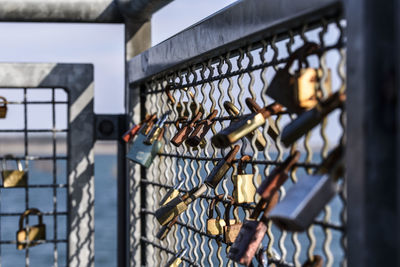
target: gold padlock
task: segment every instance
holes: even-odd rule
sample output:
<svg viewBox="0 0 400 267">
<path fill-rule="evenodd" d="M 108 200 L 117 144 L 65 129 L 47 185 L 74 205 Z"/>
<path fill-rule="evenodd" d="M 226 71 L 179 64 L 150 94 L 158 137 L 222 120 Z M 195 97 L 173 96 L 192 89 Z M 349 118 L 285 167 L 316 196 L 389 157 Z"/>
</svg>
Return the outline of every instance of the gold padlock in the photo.
<svg viewBox="0 0 400 267">
<path fill-rule="evenodd" d="M 164 205 L 171 201 L 172 199 L 176 198 L 179 194 L 179 190 L 182 186 L 183 185 L 185 180 L 184 179 L 180 179 L 178 184 L 169 190 L 159 203 L 160 206 Z"/>
<path fill-rule="evenodd" d="M 189 109 L 191 110 L 192 114 L 196 114 L 201 111 L 204 115 L 204 109 L 200 104 L 198 108 L 193 93 L 190 91 L 188 91 L 189 96 L 191 97 L 193 101 L 190 105 L 190 108 L 188 102 L 183 102 L 183 104 L 182 104 L 178 102 L 176 106 L 176 109 L 178 113 L 178 117 L 184 117 L 184 116 L 188 117 L 189 115 Z M 165 87 L 166 94 L 171 105 L 175 105 L 176 101 L 172 93 L 171 94 L 171 89 L 174 85 L 170 84 Z M 187 91 L 187 88 L 183 88 L 184 91 Z"/>
<path fill-rule="evenodd" d="M 223 234 L 223 228 L 226 224 L 224 220 L 221 215 L 220 211 L 218 207 L 218 203 L 217 202 L 222 200 L 224 195 L 220 194 L 221 195 L 218 195 L 214 198 L 209 206 L 208 212 L 207 227 L 207 234 L 214 235 L 219 235 Z M 214 217 L 214 208 L 218 216 L 216 218 L 212 218 Z M 231 224 L 232 223 L 236 222 L 233 220 L 231 220 Z"/>
<path fill-rule="evenodd" d="M 301 113 L 312 108 L 318 103 L 318 99 L 322 97 L 321 91 L 318 91 L 318 83 L 323 72 L 321 68 L 317 69 L 307 67 L 302 69 L 302 65 L 306 60 L 307 56 L 318 53 L 320 47 L 315 43 L 310 42 L 301 47 L 291 54 L 285 67 L 278 70 L 270 84 L 266 92 L 266 94 L 285 107 L 289 113 Z M 325 94 L 328 95 L 331 93 L 331 72 L 329 69 L 324 84 Z M 295 60 L 298 60 L 298 68 L 293 75 L 289 71 Z"/>
<path fill-rule="evenodd" d="M 186 253 L 188 249 L 189 248 L 184 248 L 186 249 L 182 249 L 179 253 L 175 254 L 173 258 L 166 263 L 165 267 L 178 267 L 182 263 L 182 259 L 183 257 Z"/>
<path fill-rule="evenodd" d="M 19 229 L 16 234 L 17 244 L 17 249 L 20 250 L 30 247 L 38 245 L 38 241 L 42 241 L 46 239 L 46 228 L 43 222 L 42 213 L 37 208 L 32 208 L 27 210 L 20 216 L 19 225 Z M 26 225 L 23 229 L 23 223 L 26 218 L 31 214 L 38 215 L 38 224 L 33 226 Z"/>
<path fill-rule="evenodd" d="M 238 235 L 242 226 L 242 222 L 240 222 L 240 220 L 233 210 L 233 213 L 235 218 L 234 223 L 231 223 L 230 216 L 229 217 L 231 207 L 234 205 L 234 200 L 232 197 L 228 196 L 229 200 L 230 198 L 230 202 L 228 205 L 225 210 L 224 219 L 226 224 L 223 229 L 224 242 L 229 245 L 233 243 Z"/>
<path fill-rule="evenodd" d="M 253 181 L 254 174 L 255 170 L 253 166 L 253 174 L 245 174 L 246 163 L 252 159 L 249 155 L 243 155 L 239 161 L 238 166 L 238 170 L 237 174 L 232 176 L 233 186 L 234 184 L 233 197 L 236 203 L 250 203 L 254 202 L 254 197 L 256 192 L 256 188 Z M 261 175 L 257 175 L 257 181 L 259 185 L 261 182 Z"/>
<path fill-rule="evenodd" d="M 14 156 L 10 154 L 8 154 L 3 157 L 2 164 L 2 172 L 1 172 L 3 180 L 3 187 L 7 188 L 12 187 L 26 187 L 27 185 L 27 181 L 28 175 L 27 171 L 23 170 L 22 164 L 20 160 L 16 158 L 17 166 L 18 170 L 11 169 L 7 169 L 6 162 L 6 160 L 11 159 L 15 160 Z"/>
<path fill-rule="evenodd" d="M 8 103 L 5 97 L 1 96 L 0 95 L 0 100 L 3 100 L 1 101 L 0 102 L 0 118 L 5 118 L 7 113 L 7 103 Z"/>
</svg>

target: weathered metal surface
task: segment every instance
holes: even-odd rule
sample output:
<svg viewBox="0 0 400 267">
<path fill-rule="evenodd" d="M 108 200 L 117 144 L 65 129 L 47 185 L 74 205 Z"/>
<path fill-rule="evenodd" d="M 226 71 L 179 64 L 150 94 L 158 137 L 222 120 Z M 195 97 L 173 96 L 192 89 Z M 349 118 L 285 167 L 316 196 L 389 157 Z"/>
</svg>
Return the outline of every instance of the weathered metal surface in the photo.
<svg viewBox="0 0 400 267">
<path fill-rule="evenodd" d="M 94 75 L 93 64 L 54 64 L 0 63 L 0 87 L 45 88 L 63 88 L 69 92 L 69 99 L 70 103 L 69 116 L 68 168 L 68 266 L 94 266 L 94 155 L 93 151 L 94 145 L 94 116 L 93 111 L 94 89 Z"/>
<path fill-rule="evenodd" d="M 179 64 L 179 69 L 189 65 L 195 61 L 219 55 L 261 39 L 275 35 L 304 24 L 311 21 L 313 17 L 329 17 L 333 13 L 337 13 L 341 2 L 340 0 L 314 0 L 302 1 L 280 0 L 249 0 L 240 1 L 194 25 L 156 46 L 137 56 L 129 62 L 129 82 L 134 83 L 150 76 L 166 70 L 170 70 Z"/>
</svg>

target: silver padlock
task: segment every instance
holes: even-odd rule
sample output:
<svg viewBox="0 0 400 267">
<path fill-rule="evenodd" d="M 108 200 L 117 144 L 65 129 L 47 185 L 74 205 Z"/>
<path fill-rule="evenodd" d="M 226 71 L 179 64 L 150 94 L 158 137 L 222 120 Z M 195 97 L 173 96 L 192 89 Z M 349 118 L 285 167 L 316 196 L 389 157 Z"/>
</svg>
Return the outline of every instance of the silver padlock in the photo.
<svg viewBox="0 0 400 267">
<path fill-rule="evenodd" d="M 268 217 L 279 227 L 283 230 L 300 232 L 301 231 L 305 231 L 312 223 L 314 219 L 336 194 L 339 187 L 336 179 L 342 175 L 342 168 L 343 150 L 341 146 L 334 150 L 322 164 L 316 174 L 299 179 L 299 182 L 291 187 L 288 191 L 284 199 L 276 205 L 274 209 L 270 213 Z"/>
</svg>

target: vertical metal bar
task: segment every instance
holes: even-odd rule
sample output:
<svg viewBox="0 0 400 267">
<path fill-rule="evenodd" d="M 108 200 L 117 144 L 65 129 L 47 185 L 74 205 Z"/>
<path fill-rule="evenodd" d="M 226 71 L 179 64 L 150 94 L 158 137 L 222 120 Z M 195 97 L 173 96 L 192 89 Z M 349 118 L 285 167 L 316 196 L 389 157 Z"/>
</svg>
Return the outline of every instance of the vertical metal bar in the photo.
<svg viewBox="0 0 400 267">
<path fill-rule="evenodd" d="M 52 158 L 53 172 L 53 185 L 57 185 L 57 168 L 56 163 L 57 165 L 56 158 L 57 153 L 56 146 L 56 131 L 55 133 L 56 125 L 56 118 L 55 97 L 55 88 L 52 88 L 52 123 L 53 131 L 52 136 L 53 154 Z M 57 191 L 56 187 L 53 187 L 53 223 L 54 239 L 55 241 L 58 239 L 57 236 L 57 214 L 56 216 L 57 210 Z M 58 242 L 54 242 L 54 267 L 58 267 L 58 256 L 57 243 Z"/>
<path fill-rule="evenodd" d="M 28 148 L 28 134 L 27 127 L 28 129 L 27 114 L 27 88 L 23 88 L 24 96 L 24 148 L 25 162 L 25 166 L 27 166 L 27 158 L 29 153 Z M 28 186 L 25 190 L 25 209 L 26 211 L 29 207 L 29 188 Z M 25 250 L 25 266 L 28 267 L 29 265 L 29 250 L 28 246 Z M 26 219 L 27 224 L 29 224 L 29 216 L 27 216 Z"/>
<path fill-rule="evenodd" d="M 348 38 L 348 59 L 347 63 L 348 85 L 348 112 L 347 116 L 348 138 L 347 146 L 351 148 L 346 151 L 346 162 L 348 182 L 348 248 L 349 266 L 399 266 L 398 252 L 399 214 L 397 208 L 397 186 L 398 180 L 396 173 L 397 153 L 396 148 L 398 127 L 396 123 L 396 117 L 398 113 L 398 104 L 397 100 L 398 90 L 395 86 L 396 57 L 398 48 L 395 44 L 395 20 L 396 16 L 395 7 L 396 0 L 389 0 L 382 3 L 372 0 L 347 2 Z"/>
<path fill-rule="evenodd" d="M 147 199 L 146 188 L 147 184 L 146 184 L 141 181 L 140 184 L 140 188 L 141 200 L 140 205 L 141 207 L 141 211 L 146 209 L 147 207 L 146 203 Z M 147 229 L 146 224 L 147 214 L 141 213 L 140 221 L 141 227 L 141 236 L 142 238 L 147 239 L 147 235 L 146 230 Z M 146 266 L 147 261 L 146 254 L 146 244 L 142 239 L 140 240 L 141 244 L 141 266 Z M 146 111 L 145 105 L 146 99 L 145 95 L 141 94 L 140 95 L 140 106 L 141 120 L 144 119 L 144 115 Z M 140 169 L 141 180 L 146 180 L 146 170 L 145 168 L 141 166 Z M 145 87 L 143 86 L 139 88 L 141 92 L 145 92 Z"/>
</svg>

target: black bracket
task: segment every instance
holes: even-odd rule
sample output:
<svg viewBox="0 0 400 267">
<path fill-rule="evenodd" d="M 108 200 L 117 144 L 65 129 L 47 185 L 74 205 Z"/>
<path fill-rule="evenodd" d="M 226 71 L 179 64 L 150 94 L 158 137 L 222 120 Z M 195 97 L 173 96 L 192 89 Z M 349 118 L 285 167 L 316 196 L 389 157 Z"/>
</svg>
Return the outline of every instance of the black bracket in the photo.
<svg viewBox="0 0 400 267">
<path fill-rule="evenodd" d="M 127 115 L 123 114 L 95 114 L 95 131 L 94 129 L 95 136 L 95 140 L 115 140 L 119 141 L 124 133 L 127 129 Z"/>
</svg>

